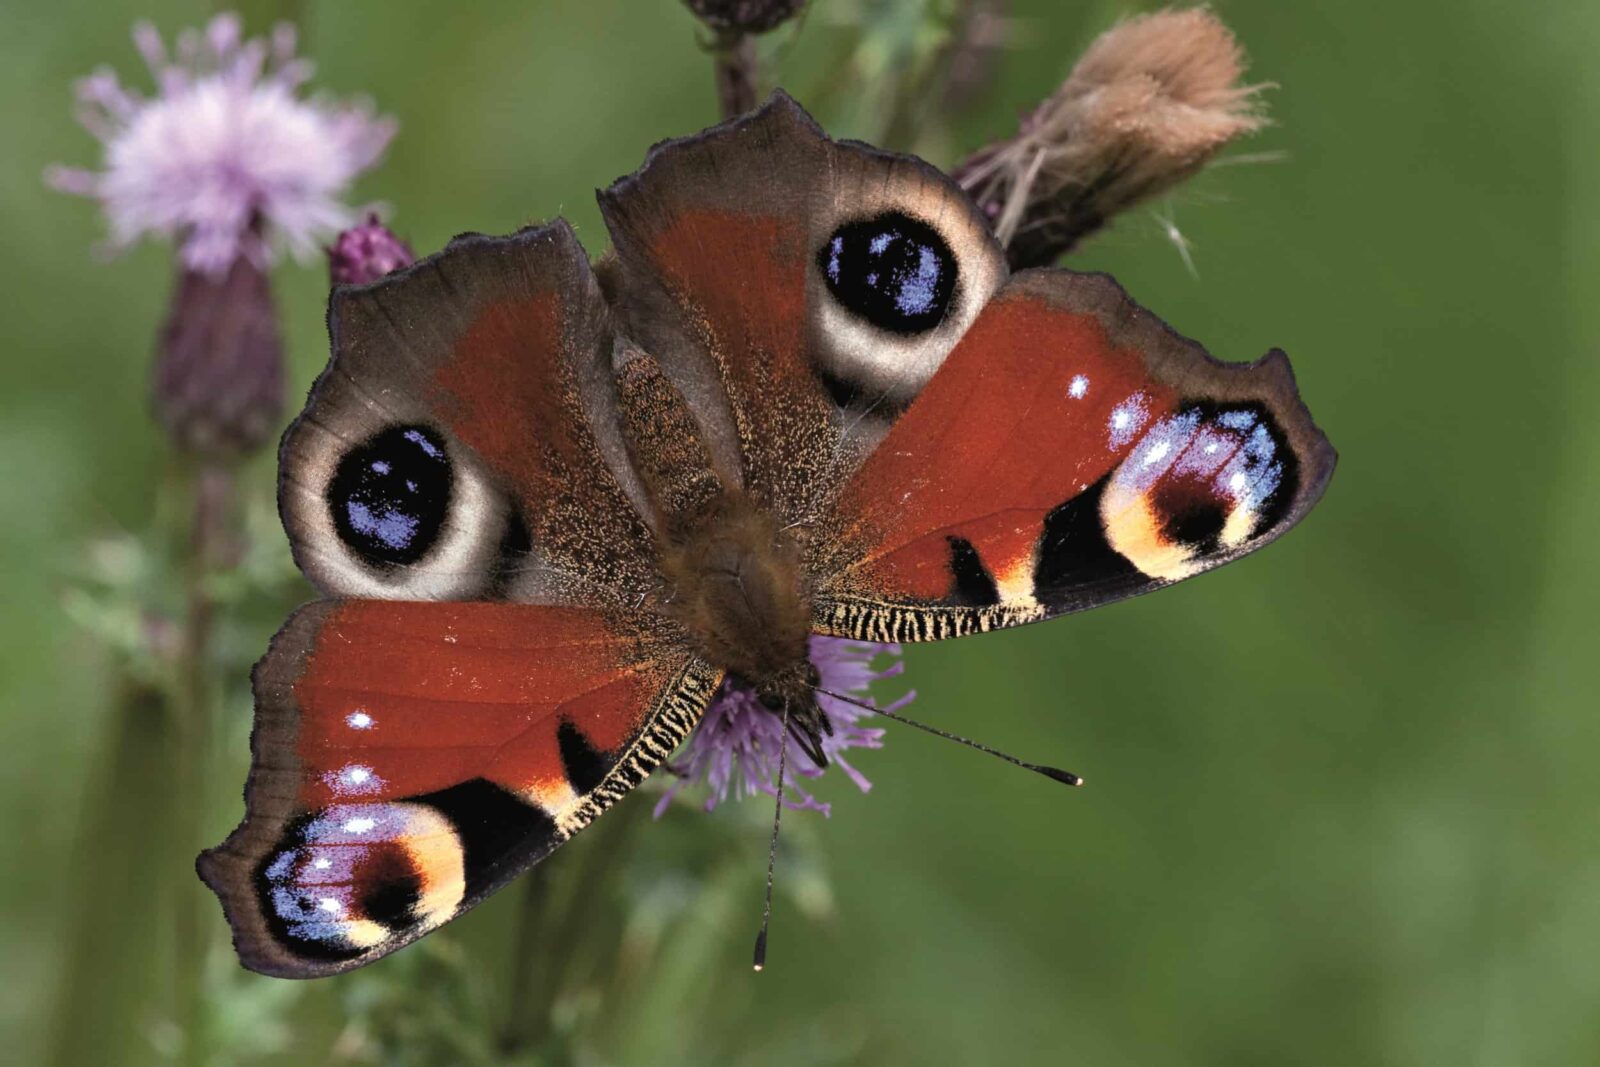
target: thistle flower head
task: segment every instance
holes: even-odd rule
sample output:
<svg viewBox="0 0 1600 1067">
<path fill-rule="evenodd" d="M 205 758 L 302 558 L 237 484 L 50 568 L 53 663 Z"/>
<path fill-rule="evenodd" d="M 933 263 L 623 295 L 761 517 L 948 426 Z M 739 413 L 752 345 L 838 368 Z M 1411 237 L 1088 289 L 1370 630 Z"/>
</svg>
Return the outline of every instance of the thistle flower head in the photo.
<svg viewBox="0 0 1600 1067">
<path fill-rule="evenodd" d="M 1160 193 L 1196 172 L 1230 141 L 1265 124 L 1254 103 L 1263 86 L 1241 84 L 1244 54 L 1229 29 L 1207 9 L 1164 11 L 1128 19 L 1095 40 L 1063 85 L 1024 120 L 1016 137 L 980 151 L 957 168 L 956 179 L 990 215 L 1014 267 L 1048 264 L 1120 211 Z"/>
<path fill-rule="evenodd" d="M 260 267 L 270 262 L 274 235 L 302 258 L 316 251 L 317 241 L 353 221 L 339 197 L 354 178 L 378 160 L 396 129 L 393 120 L 376 116 L 367 103 L 343 104 L 303 97 L 302 90 L 311 73 L 310 62 L 297 57 L 294 27 L 280 24 L 269 39 L 243 39 L 237 15 L 219 14 L 203 31 L 181 32 L 170 56 L 159 34 L 148 24 L 137 25 L 132 36 L 156 83 L 156 96 L 144 97 L 105 68 L 78 83 L 79 119 L 103 144 L 103 170 L 51 167 L 45 179 L 58 190 L 99 199 L 107 215 L 112 248 L 120 249 L 149 234 L 178 240 L 185 267 L 220 278 L 240 256 Z"/>
<path fill-rule="evenodd" d="M 679 776 L 654 809 L 658 818 L 681 789 L 700 783 L 710 788 L 704 807 L 708 812 L 731 795 L 737 800 L 759 794 L 777 797 L 778 765 L 784 740 L 783 717 L 764 707 L 751 690 L 727 681 L 669 770 Z M 864 697 L 871 683 L 901 673 L 900 646 L 812 636 L 808 655 L 818 672 L 820 688 Z M 869 710 L 819 693 L 818 703 L 833 731 L 820 739 L 824 755 L 864 793 L 872 784 L 843 757 L 850 748 L 881 748 L 883 730 L 863 724 L 873 716 Z M 784 806 L 830 813 L 829 805 L 819 801 L 801 785 L 801 779 L 816 779 L 824 773 L 791 738 L 785 763 Z M 910 692 L 886 707 L 893 711 L 911 700 L 914 694 Z M 890 666 L 879 668 L 875 664 L 884 656 L 896 658 Z"/>
</svg>

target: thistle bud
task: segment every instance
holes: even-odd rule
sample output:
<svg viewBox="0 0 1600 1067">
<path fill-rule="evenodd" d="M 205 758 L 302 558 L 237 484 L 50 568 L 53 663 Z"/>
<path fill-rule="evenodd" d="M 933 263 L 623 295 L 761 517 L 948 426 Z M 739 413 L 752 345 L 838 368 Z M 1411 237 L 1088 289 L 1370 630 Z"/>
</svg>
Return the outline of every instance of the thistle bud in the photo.
<svg viewBox="0 0 1600 1067">
<path fill-rule="evenodd" d="M 181 451 L 218 458 L 250 452 L 267 442 L 277 430 L 283 409 L 283 355 L 275 308 L 266 273 L 248 257 L 239 256 L 222 276 L 182 266 L 177 276 L 169 312 L 161 334 L 153 382 L 153 404 L 158 421 Z"/>
<path fill-rule="evenodd" d="M 414 262 L 415 256 L 410 247 L 383 224 L 376 213 L 370 213 L 365 222 L 341 232 L 332 247 L 327 249 L 332 284 L 367 284 Z"/>
<path fill-rule="evenodd" d="M 981 150 L 957 167 L 954 176 L 989 216 L 1014 268 L 1049 264 L 1122 211 L 1166 190 L 1198 171 L 1231 141 L 1265 124 L 1255 104 L 1261 85 L 1243 85 L 1244 54 L 1229 29 L 1207 9 L 1158 12 L 1124 21 L 1095 40 L 1062 86 L 1022 121 L 1017 136 Z"/>
<path fill-rule="evenodd" d="M 805 0 L 685 0 L 686 6 L 707 26 L 720 33 L 760 34 L 768 32 L 797 14 L 805 6 Z"/>
</svg>

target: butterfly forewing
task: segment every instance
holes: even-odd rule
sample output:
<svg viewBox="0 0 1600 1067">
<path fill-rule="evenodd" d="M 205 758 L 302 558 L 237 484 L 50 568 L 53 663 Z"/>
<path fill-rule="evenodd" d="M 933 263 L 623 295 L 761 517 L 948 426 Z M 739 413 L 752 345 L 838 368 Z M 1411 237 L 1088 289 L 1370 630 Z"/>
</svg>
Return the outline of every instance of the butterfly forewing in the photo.
<svg viewBox="0 0 1600 1067">
<path fill-rule="evenodd" d="M 780 92 L 760 111 L 697 136 L 658 145 L 638 172 L 601 194 L 601 206 L 616 245 L 616 258 L 601 270 L 623 328 L 665 367 L 691 402 L 725 469 L 785 525 L 813 523 L 857 464 L 922 387 L 1004 277 L 1004 257 L 968 198 L 923 161 L 828 138 L 795 102 Z"/>
</svg>

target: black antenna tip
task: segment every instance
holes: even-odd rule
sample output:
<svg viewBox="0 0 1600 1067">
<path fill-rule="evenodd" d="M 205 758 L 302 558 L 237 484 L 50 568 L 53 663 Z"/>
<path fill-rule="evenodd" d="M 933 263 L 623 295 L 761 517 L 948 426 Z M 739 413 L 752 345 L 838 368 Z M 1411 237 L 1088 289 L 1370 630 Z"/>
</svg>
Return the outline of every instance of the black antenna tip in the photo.
<svg viewBox="0 0 1600 1067">
<path fill-rule="evenodd" d="M 767 930 L 763 927 L 759 933 L 755 943 L 753 967 L 754 971 L 758 973 L 763 971 L 765 966 L 767 935 Z"/>
<path fill-rule="evenodd" d="M 1052 767 L 1035 765 L 1033 769 L 1048 777 L 1074 787 L 1082 786 L 1085 782 L 1081 777 L 1071 772 Z"/>
</svg>

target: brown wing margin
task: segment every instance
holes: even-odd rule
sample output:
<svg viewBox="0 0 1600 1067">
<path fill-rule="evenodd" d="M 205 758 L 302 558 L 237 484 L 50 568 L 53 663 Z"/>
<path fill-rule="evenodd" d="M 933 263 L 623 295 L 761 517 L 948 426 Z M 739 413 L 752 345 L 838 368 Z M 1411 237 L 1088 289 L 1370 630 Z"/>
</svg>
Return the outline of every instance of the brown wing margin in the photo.
<svg viewBox="0 0 1600 1067">
<path fill-rule="evenodd" d="M 1322 496 L 1337 456 L 1301 401 L 1287 359 L 1277 351 L 1250 365 L 1221 363 L 1139 306 L 1107 276 L 1044 269 L 1018 275 L 985 309 L 942 368 L 844 490 L 822 534 L 835 547 L 819 585 L 814 623 L 819 632 L 883 641 L 935 640 L 1031 622 L 1144 593 L 1228 562 L 1270 543 L 1301 519 Z"/>
<path fill-rule="evenodd" d="M 722 673 L 685 652 L 671 632 L 645 633 L 594 611 L 515 604 L 330 601 L 303 607 L 278 635 L 253 675 L 258 708 L 244 822 L 225 842 L 199 857 L 198 873 L 222 902 L 242 962 L 255 971 L 285 977 L 314 977 L 344 972 L 386 955 L 468 909 L 558 847 L 641 782 L 688 735 L 719 685 Z"/>
</svg>

